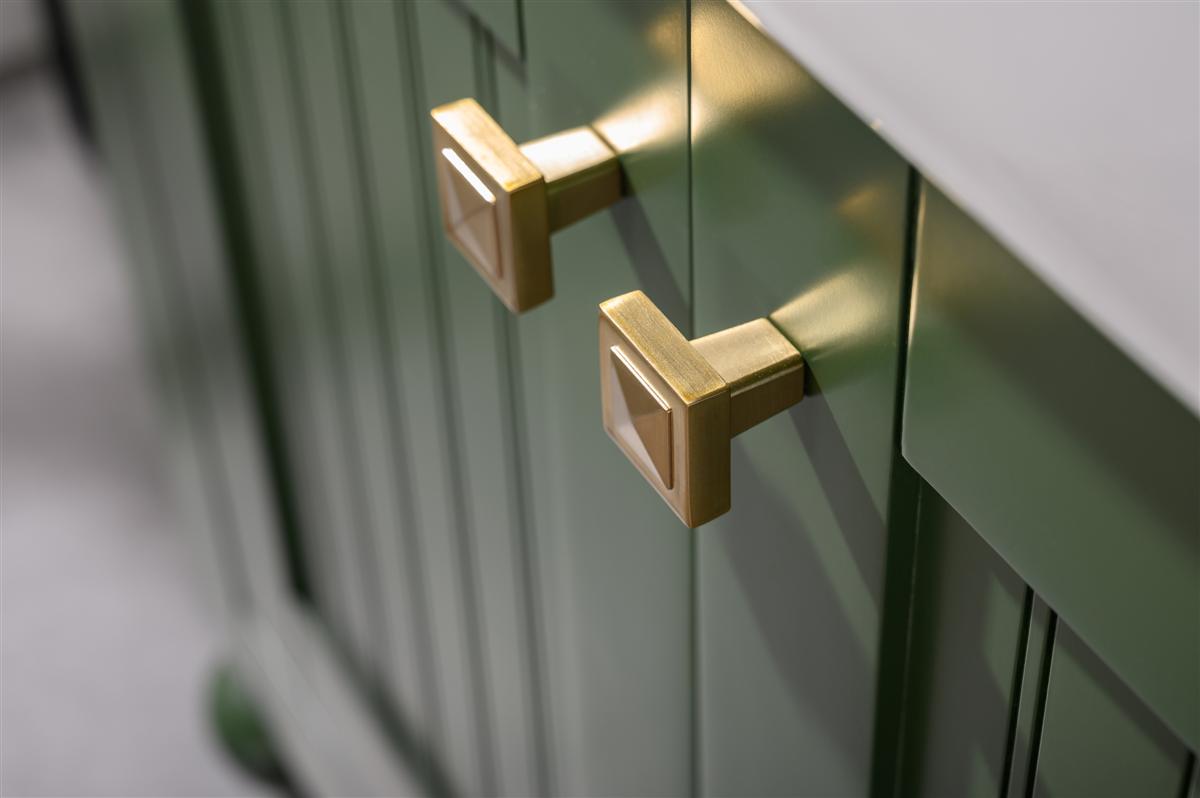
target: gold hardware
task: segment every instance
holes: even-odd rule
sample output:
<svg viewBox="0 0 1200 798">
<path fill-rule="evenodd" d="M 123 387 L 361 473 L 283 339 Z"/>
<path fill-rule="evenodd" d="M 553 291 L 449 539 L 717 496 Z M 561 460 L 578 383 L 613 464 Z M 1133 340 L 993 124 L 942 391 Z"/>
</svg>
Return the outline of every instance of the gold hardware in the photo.
<svg viewBox="0 0 1200 798">
<path fill-rule="evenodd" d="M 730 442 L 732 438 L 803 399 L 804 366 L 801 354 L 768 318 L 760 318 L 689 342 L 643 292 L 633 291 L 600 304 L 599 335 L 603 424 L 609 435 L 687 526 L 695 528 L 730 510 Z"/>
<path fill-rule="evenodd" d="M 547 300 L 554 294 L 549 234 L 616 202 L 621 196 L 621 177 L 616 153 L 594 129 L 583 126 L 517 145 L 475 100 L 467 98 L 434 109 L 431 113 L 443 226 L 450 239 L 509 308 L 518 314 Z"/>
</svg>

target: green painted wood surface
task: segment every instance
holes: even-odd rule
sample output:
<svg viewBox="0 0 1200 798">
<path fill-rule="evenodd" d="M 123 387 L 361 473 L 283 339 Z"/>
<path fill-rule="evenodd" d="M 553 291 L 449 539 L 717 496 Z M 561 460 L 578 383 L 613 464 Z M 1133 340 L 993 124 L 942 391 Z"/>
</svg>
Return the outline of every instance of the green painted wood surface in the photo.
<svg viewBox="0 0 1200 798">
<path fill-rule="evenodd" d="M 1200 628 L 1197 622 L 1196 586 L 1200 583 L 1200 422 L 1148 378 L 935 188 L 927 189 L 923 206 L 905 406 L 904 453 L 917 469 L 1113 669 L 1192 746 L 1200 744 Z"/>
<path fill-rule="evenodd" d="M 618 147 L 630 197 L 552 236 L 556 294 L 550 302 L 508 323 L 516 334 L 512 351 L 527 521 L 536 576 L 536 603 L 546 678 L 548 791 L 557 795 L 687 795 L 691 790 L 692 677 L 691 660 L 690 535 L 606 436 L 601 426 L 596 352 L 598 303 L 640 287 L 685 331 L 690 328 L 687 121 L 686 7 L 682 2 L 647 4 L 581 4 L 523 2 L 526 42 L 524 64 L 497 49 L 495 77 L 499 118 L 513 137 L 524 140 L 582 124 L 594 124 Z M 460 261 L 457 269 L 476 279 Z"/>
<path fill-rule="evenodd" d="M 739 436 L 733 443 L 733 510 L 697 532 L 700 738 L 700 793 L 708 795 L 847 795 L 868 793 L 872 776 L 888 541 L 912 535 L 913 514 L 894 513 L 895 491 L 910 492 L 894 462 L 898 368 L 906 282 L 905 245 L 908 168 L 880 139 L 779 49 L 725 3 L 703 2 L 692 6 L 692 125 L 695 334 L 701 335 L 768 314 L 804 353 L 808 367 L 807 396 L 798 406 Z"/>
<path fill-rule="evenodd" d="M 323 305 L 317 263 L 305 247 L 308 213 L 303 184 L 304 170 L 295 131 L 291 81 L 278 19 L 278 5 L 271 3 L 242 4 L 222 2 L 212 5 L 235 150 L 225 155 L 239 168 L 245 193 L 246 222 L 252 232 L 253 279 L 258 282 L 278 384 L 279 408 L 290 446 L 290 472 L 297 496 L 315 602 L 335 635 L 351 627 L 350 615 L 362 613 L 362 597 L 349 572 L 354 562 L 341 541 L 354 524 L 347 454 L 341 444 L 331 349 L 324 345 L 328 319 Z"/>
<path fill-rule="evenodd" d="M 463 787 L 477 794 L 532 795 L 542 791 L 542 763 L 535 745 L 543 734 L 537 706 L 537 669 L 532 663 L 532 619 L 514 425 L 507 312 L 441 233 L 428 111 L 437 105 L 471 95 L 488 104 L 495 44 L 473 19 L 449 4 L 417 4 L 409 10 L 412 68 L 419 87 L 411 117 L 420 145 L 416 157 L 423 178 L 422 207 L 426 238 L 423 245 L 436 290 L 441 328 L 451 455 L 457 464 L 455 494 L 461 508 L 456 530 L 465 594 L 474 695 L 470 697 L 477 737 L 474 774 Z"/>
<path fill-rule="evenodd" d="M 464 5 L 498 44 L 505 48 L 510 56 L 519 59 L 522 52 L 521 0 L 463 0 Z"/>
<path fill-rule="evenodd" d="M 1089 796 L 1093 798 L 1127 798 L 1131 796 L 1173 798 L 1184 794 L 1188 752 L 1186 747 L 1088 647 L 1069 627 L 1060 622 L 1056 633 L 1032 794 L 1038 798 Z"/>
<path fill-rule="evenodd" d="M 901 794 L 917 796 L 1001 796 L 1004 782 L 1011 710 L 1020 690 L 1020 656 L 1028 589 L 1004 562 L 932 489 L 922 486 L 912 627 L 911 681 L 906 706 L 904 762 L 901 771 Z"/>
<path fill-rule="evenodd" d="M 305 159 L 313 253 L 322 271 L 322 285 L 333 322 L 334 374 L 339 391 L 343 443 L 349 449 L 348 472 L 358 509 L 351 528 L 342 530 L 352 583 L 361 586 L 363 614 L 353 616 L 348 642 L 368 677 L 377 681 L 386 664 L 387 637 L 377 568 L 380 536 L 396 536 L 401 512 L 396 503 L 398 482 L 388 381 L 392 363 L 383 347 L 377 274 L 379 265 L 370 258 L 363 189 L 359 180 L 359 155 L 352 113 L 343 25 L 336 4 L 320 2 L 284 3 L 284 30 L 293 49 L 292 69 L 299 86 L 295 118 Z"/>
<path fill-rule="evenodd" d="M 1015 689 L 1010 717 L 1007 783 L 1000 794 L 1009 798 L 1020 798 L 1033 792 L 1031 785 L 1036 772 L 1036 761 L 1045 707 L 1045 689 L 1052 657 L 1054 637 L 1058 626 L 1056 617 L 1042 599 L 1028 591 L 1026 602 L 1026 624 L 1024 644 L 1018 660 Z"/>
<path fill-rule="evenodd" d="M 420 651 L 415 652 L 427 670 L 423 677 L 425 712 L 405 715 L 415 723 L 430 753 L 433 775 L 444 768 L 445 735 L 465 727 L 461 698 L 446 691 L 462 689 L 462 682 L 441 680 L 436 654 L 445 652 L 446 636 L 466 634 L 460 606 L 453 603 L 430 607 L 462 578 L 452 561 L 447 534 L 457 524 L 456 502 L 460 501 L 450 444 L 441 337 L 423 215 L 425 197 L 421 182 L 421 160 L 425 154 L 417 128 L 415 76 L 410 44 L 415 22 L 396 4 L 359 4 L 341 6 L 351 31 L 359 137 L 366 170 L 359 182 L 366 202 L 372 241 L 387 302 L 382 331 L 392 359 L 397 436 L 392 443 L 403 466 L 400 479 L 406 483 L 412 528 L 402 543 L 408 568 L 392 577 L 411 584 L 415 612 L 424 620 Z M 435 583 L 449 572 L 453 578 L 447 585 Z M 450 674 L 462 679 L 463 669 L 451 669 Z M 446 769 L 446 780 L 455 774 Z"/>
</svg>

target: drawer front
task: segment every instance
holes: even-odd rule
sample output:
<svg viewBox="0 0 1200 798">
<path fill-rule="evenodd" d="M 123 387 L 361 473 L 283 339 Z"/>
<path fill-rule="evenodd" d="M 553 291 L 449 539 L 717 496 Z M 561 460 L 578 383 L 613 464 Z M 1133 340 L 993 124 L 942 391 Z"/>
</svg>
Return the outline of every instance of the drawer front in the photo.
<svg viewBox="0 0 1200 798">
<path fill-rule="evenodd" d="M 1200 509 L 1195 493 L 1200 480 L 1200 423 L 1037 280 L 999 244 L 934 188 L 926 187 L 922 203 L 905 404 L 903 450 L 907 459 L 1133 690 L 1193 747 L 1200 744 L 1200 628 L 1196 621 L 1196 587 L 1200 580 Z"/>
<path fill-rule="evenodd" d="M 910 172 L 906 163 L 814 79 L 726 3 L 700 2 L 692 5 L 693 249 L 696 335 L 702 335 L 767 314 L 804 354 L 808 371 L 805 397 L 798 405 L 733 439 L 733 510 L 696 533 L 700 793 L 711 795 L 848 795 L 869 793 L 875 757 L 887 757 L 890 745 L 876 746 L 875 735 L 889 735 L 887 673 L 883 643 L 885 619 L 904 604 L 885 598 L 888 562 L 911 537 L 913 487 L 896 452 L 900 343 L 906 304 L 906 231 Z"/>
</svg>

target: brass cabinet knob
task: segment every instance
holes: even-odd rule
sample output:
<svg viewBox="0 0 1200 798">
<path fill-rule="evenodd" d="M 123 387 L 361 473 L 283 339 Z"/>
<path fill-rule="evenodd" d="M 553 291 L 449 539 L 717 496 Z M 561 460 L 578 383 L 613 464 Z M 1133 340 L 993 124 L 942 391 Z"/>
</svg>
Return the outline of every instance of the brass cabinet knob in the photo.
<svg viewBox="0 0 1200 798">
<path fill-rule="evenodd" d="M 547 300 L 554 294 L 549 234 L 616 202 L 621 195 L 621 177 L 616 153 L 591 127 L 580 127 L 517 145 L 479 104 L 469 97 L 432 109 L 434 157 L 436 161 L 442 220 L 446 234 L 510 310 L 518 314 Z"/>
<path fill-rule="evenodd" d="M 730 510 L 730 438 L 802 400 L 805 368 L 801 354 L 768 318 L 760 318 L 689 342 L 642 291 L 635 291 L 604 302 L 599 309 L 599 339 L 603 423 L 608 434 L 686 525 L 694 528 Z"/>
</svg>

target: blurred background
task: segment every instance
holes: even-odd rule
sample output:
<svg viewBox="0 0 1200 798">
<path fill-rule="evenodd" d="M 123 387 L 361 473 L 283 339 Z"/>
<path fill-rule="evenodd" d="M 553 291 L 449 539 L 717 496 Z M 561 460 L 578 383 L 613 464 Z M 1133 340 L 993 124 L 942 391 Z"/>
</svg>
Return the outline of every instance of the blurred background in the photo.
<svg viewBox="0 0 1200 798">
<path fill-rule="evenodd" d="M 103 178 L 69 98 L 55 42 L 54 7 L 37 0 L 0 0 L 0 792 L 4 795 L 251 795 L 265 792 L 224 758 L 207 723 L 207 693 L 219 654 L 219 622 L 199 585 L 198 555 L 185 533 L 171 495 L 157 432 L 157 407 L 140 347 L 125 255 L 103 196 Z"/>
</svg>

